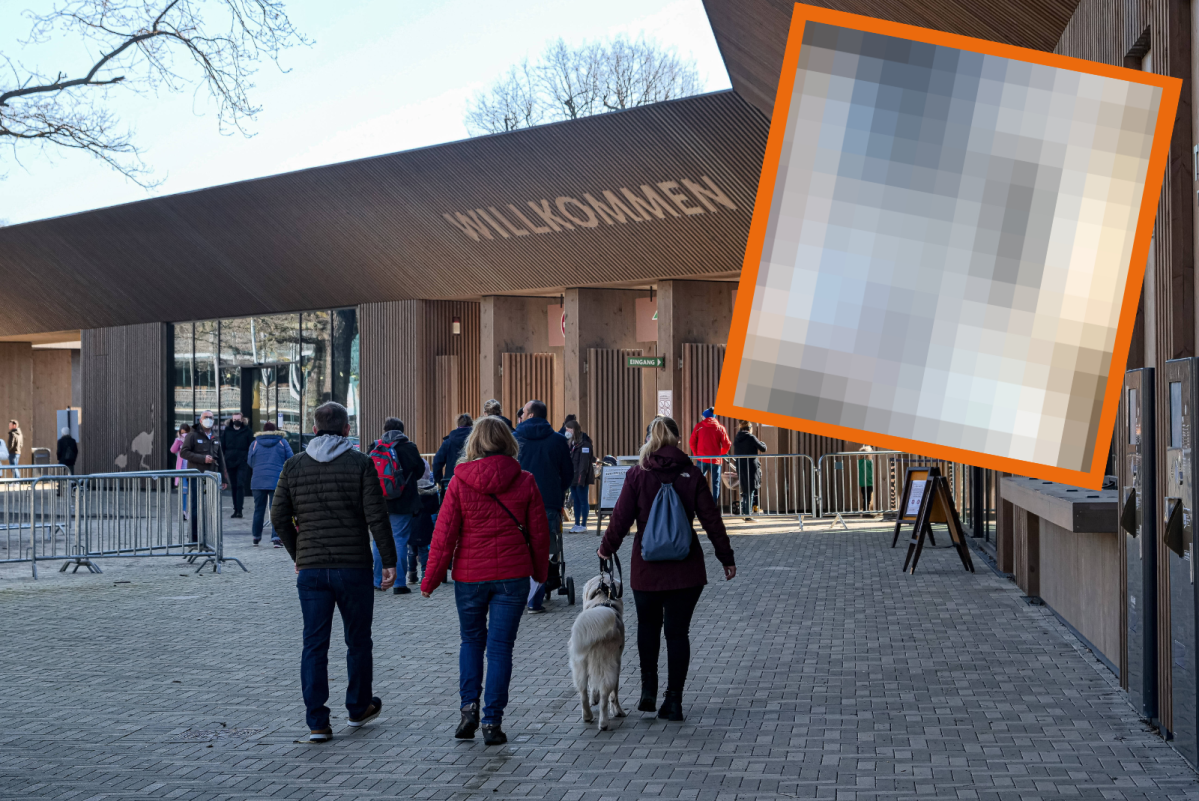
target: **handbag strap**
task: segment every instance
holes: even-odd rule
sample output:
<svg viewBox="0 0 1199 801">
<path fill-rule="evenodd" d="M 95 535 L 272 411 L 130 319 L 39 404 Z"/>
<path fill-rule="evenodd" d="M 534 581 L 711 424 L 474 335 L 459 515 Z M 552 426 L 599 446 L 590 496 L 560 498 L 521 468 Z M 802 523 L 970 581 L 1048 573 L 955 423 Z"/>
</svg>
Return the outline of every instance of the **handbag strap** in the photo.
<svg viewBox="0 0 1199 801">
<path fill-rule="evenodd" d="M 531 539 L 524 525 L 522 525 L 513 513 L 501 502 L 496 494 L 490 494 L 489 497 L 491 497 L 509 517 L 519 530 L 524 538 L 530 554 L 531 559 L 535 565 L 535 559 Z"/>
</svg>

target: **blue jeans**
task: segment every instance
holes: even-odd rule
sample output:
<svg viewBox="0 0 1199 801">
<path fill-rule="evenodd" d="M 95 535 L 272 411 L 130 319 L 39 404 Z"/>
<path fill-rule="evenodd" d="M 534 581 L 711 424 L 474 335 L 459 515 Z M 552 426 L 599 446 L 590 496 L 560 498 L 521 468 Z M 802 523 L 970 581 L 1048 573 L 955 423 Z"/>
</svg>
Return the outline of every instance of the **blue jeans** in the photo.
<svg viewBox="0 0 1199 801">
<path fill-rule="evenodd" d="M 426 569 L 429 552 L 429 545 L 425 544 L 418 546 L 414 546 L 409 542 L 408 550 L 409 570 L 414 572 L 418 563 L 422 577 Z"/>
<path fill-rule="evenodd" d="M 351 718 L 359 718 L 370 705 L 372 697 L 372 644 L 371 633 L 374 597 L 367 569 L 302 569 L 296 577 L 304 624 L 301 675 L 302 690 L 307 712 L 307 724 L 312 731 L 330 728 L 330 711 L 325 704 L 329 697 L 328 672 L 328 655 L 334 607 L 341 613 L 347 653 L 347 674 L 346 706 Z"/>
<path fill-rule="evenodd" d="M 406 578 L 408 561 L 408 542 L 410 531 L 415 519 L 411 514 L 390 514 L 389 517 L 397 555 L 397 582 L 401 578 Z M 372 537 L 372 550 L 374 562 L 374 585 L 376 589 L 381 587 L 383 569 L 379 550 Z"/>
<path fill-rule="evenodd" d="M 274 490 L 252 490 L 254 505 L 252 524 L 252 536 L 255 543 L 260 541 L 264 526 L 264 517 L 268 517 L 268 513 L 273 502 Z M 272 540 L 278 538 L 272 527 Z"/>
<path fill-rule="evenodd" d="M 507 702 L 512 669 L 513 648 L 524 607 L 528 584 L 527 577 L 507 580 L 469 583 L 455 582 L 454 589 L 460 625 L 460 695 L 462 707 L 478 702 L 483 688 L 484 654 L 487 658 L 486 694 L 481 723 L 490 725 L 500 724 Z"/>
<path fill-rule="evenodd" d="M 585 485 L 573 486 L 570 488 L 575 524 L 581 526 L 586 526 L 589 509 L 589 486 Z"/>
<path fill-rule="evenodd" d="M 721 465 L 718 463 L 714 464 L 706 462 L 700 462 L 700 469 L 702 474 L 709 475 L 713 497 L 719 507 L 720 503 L 721 485 Z"/>
<path fill-rule="evenodd" d="M 559 573 L 562 552 L 561 529 L 561 514 L 559 510 L 547 510 L 546 513 L 550 536 L 550 555 L 549 578 L 551 583 Z M 530 577 L 528 592 L 528 607 L 534 609 L 541 609 L 546 595 L 546 584 L 539 584 Z M 557 583 L 560 584 L 560 575 Z"/>
</svg>

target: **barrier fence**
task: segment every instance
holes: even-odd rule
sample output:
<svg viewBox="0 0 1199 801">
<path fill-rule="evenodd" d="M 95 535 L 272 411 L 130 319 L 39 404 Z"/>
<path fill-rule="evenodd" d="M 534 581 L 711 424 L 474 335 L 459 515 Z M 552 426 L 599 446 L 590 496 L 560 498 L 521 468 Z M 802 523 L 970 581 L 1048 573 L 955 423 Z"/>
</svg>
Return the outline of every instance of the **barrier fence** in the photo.
<svg viewBox="0 0 1199 801">
<path fill-rule="evenodd" d="M 0 563 L 29 562 L 35 579 L 38 561 L 62 561 L 61 572 L 74 565 L 99 573 L 98 560 L 108 558 L 172 557 L 199 563 L 196 572 L 211 564 L 218 573 L 225 562 L 234 562 L 246 570 L 240 560 L 224 555 L 220 484 L 217 475 L 194 470 L 137 472 L 68 476 L 54 475 L 0 480 L 0 531 L 4 549 Z"/>
<path fill-rule="evenodd" d="M 61 464 L 37 464 L 9 465 L 0 465 L 0 480 L 19 478 L 35 478 L 45 476 L 66 476 L 71 474 L 69 468 Z"/>
</svg>

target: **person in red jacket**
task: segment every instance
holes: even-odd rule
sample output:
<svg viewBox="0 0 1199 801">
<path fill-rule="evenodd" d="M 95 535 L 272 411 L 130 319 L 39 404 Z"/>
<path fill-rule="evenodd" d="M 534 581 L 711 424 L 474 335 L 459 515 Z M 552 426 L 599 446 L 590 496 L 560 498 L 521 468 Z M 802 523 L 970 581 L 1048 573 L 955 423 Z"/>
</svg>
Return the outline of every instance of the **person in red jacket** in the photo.
<svg viewBox="0 0 1199 801">
<path fill-rule="evenodd" d="M 543 584 L 548 578 L 550 537 L 543 500 L 533 475 L 522 470 L 516 458 L 519 446 L 509 427 L 498 416 L 477 419 L 464 447 L 464 454 L 449 484 L 436 523 L 421 591 L 426 599 L 445 580 L 449 564 L 453 563 L 453 581 L 461 634 L 460 659 L 461 719 L 455 737 L 472 740 L 480 724 L 479 700 L 483 690 L 483 663 L 487 656 L 486 687 L 481 725 L 486 745 L 504 744 L 507 740 L 501 726 L 511 678 L 513 646 L 528 595 L 530 578 Z"/>
<path fill-rule="evenodd" d="M 639 622 L 637 640 L 643 688 L 637 709 L 651 712 L 655 710 L 658 681 L 658 658 L 663 628 L 668 650 L 668 678 L 665 696 L 657 717 L 682 722 L 682 694 L 690 659 L 689 624 L 707 578 L 701 542 L 693 532 L 690 552 L 683 560 L 646 562 L 642 557 L 641 540 L 656 496 L 664 483 L 673 486 L 691 523 L 698 516 L 728 581 L 736 576 L 734 554 L 719 511 L 694 463 L 677 447 L 680 433 L 674 419 L 659 416 L 651 423 L 649 437 L 640 452 L 639 464 L 628 472 L 597 555 L 603 560 L 616 553 L 635 521 L 638 529 L 632 548 L 630 579 Z"/>
<path fill-rule="evenodd" d="M 689 447 L 693 457 L 716 457 L 695 459 L 703 473 L 709 477 L 713 497 L 719 507 L 722 456 L 728 453 L 732 445 L 725 427 L 714 417 L 714 409 L 710 407 L 703 411 L 701 420 L 694 428 L 689 439 Z"/>
</svg>

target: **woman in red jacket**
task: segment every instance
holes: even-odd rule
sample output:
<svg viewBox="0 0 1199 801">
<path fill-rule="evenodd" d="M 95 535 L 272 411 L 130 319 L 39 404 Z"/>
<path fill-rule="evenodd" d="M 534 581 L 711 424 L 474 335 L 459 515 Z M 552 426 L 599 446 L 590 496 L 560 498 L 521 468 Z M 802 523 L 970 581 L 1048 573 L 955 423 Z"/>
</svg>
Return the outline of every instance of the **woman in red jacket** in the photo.
<svg viewBox="0 0 1199 801">
<path fill-rule="evenodd" d="M 655 710 L 658 681 L 658 658 L 663 627 L 667 644 L 668 679 L 666 693 L 657 717 L 682 722 L 682 694 L 690 659 L 689 624 L 707 578 L 702 549 L 694 532 L 689 555 L 680 561 L 644 561 L 641 552 L 641 539 L 654 500 L 663 483 L 672 484 L 691 522 L 698 516 L 729 581 L 736 576 L 734 555 L 718 509 L 701 471 L 678 447 L 679 431 L 674 419 L 660 416 L 651 423 L 649 437 L 640 452 L 639 465 L 629 470 L 598 553 L 602 560 L 617 552 L 635 520 L 638 526 L 631 555 L 631 582 L 638 618 L 638 645 L 643 689 L 637 709 L 651 712 Z"/>
<path fill-rule="evenodd" d="M 482 719 L 483 734 L 486 745 L 504 744 L 507 740 L 501 726 L 511 676 L 513 646 L 528 595 L 529 578 L 544 584 L 548 576 L 549 530 L 543 502 L 532 474 L 522 471 L 515 457 L 519 447 L 508 426 L 498 417 L 484 417 L 476 420 L 439 511 L 421 589 L 426 599 L 444 581 L 451 561 L 461 636 L 460 657 L 461 719 L 455 737 L 471 740 L 480 723 L 479 699 L 483 688 L 483 662 L 487 655 L 486 691 Z"/>
</svg>

